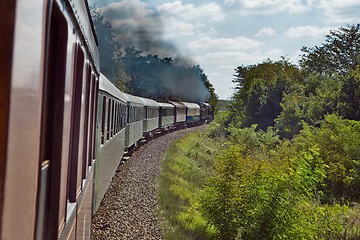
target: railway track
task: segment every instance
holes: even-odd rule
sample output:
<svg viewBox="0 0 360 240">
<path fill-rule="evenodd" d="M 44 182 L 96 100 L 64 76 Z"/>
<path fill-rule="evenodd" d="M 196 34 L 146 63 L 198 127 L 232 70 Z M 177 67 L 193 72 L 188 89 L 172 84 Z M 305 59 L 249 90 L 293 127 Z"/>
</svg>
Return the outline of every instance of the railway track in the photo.
<svg viewBox="0 0 360 240">
<path fill-rule="evenodd" d="M 129 239 L 158 240 L 164 238 L 164 234 L 161 228 L 161 221 L 158 216 L 157 177 L 160 171 L 161 162 L 167 149 L 173 142 L 189 133 L 204 129 L 207 126 L 203 126 L 188 128 L 162 135 L 147 142 L 135 150 L 125 164 L 121 164 L 112 180 L 111 184 L 102 201 L 99 208 L 94 217 L 92 223 L 92 239 Z"/>
</svg>

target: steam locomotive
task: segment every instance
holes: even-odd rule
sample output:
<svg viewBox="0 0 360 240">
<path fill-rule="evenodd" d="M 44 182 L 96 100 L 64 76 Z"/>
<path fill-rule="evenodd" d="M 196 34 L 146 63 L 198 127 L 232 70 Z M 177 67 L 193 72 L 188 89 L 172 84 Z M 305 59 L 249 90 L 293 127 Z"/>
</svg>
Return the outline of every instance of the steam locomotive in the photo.
<svg viewBox="0 0 360 240">
<path fill-rule="evenodd" d="M 90 228 L 92 216 L 98 207 L 123 156 L 127 150 L 136 146 L 139 141 L 172 128 L 204 123 L 211 119 L 211 107 L 207 103 L 171 102 L 157 102 L 153 100 L 122 93 L 100 73 L 99 55 L 96 36 L 90 16 L 88 2 L 80 0 L 12 0 L 0 3 L 0 13 L 3 19 L 0 23 L 1 42 L 0 59 L 1 73 L 0 108 L 0 239 L 90 239 Z"/>
</svg>

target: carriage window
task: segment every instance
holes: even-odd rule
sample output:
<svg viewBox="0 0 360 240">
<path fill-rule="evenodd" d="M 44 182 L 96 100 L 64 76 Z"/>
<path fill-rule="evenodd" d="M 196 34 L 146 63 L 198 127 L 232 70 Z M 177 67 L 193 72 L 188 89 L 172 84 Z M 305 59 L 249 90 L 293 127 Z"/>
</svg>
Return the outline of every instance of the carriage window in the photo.
<svg viewBox="0 0 360 240">
<path fill-rule="evenodd" d="M 122 112 L 121 110 L 122 116 L 122 121 L 121 125 L 122 123 L 121 127 L 124 128 L 126 125 L 127 116 L 126 107 L 127 107 L 126 104 L 122 104 L 121 109 L 122 107 Z"/>
<path fill-rule="evenodd" d="M 119 131 L 119 103 L 117 100 L 116 105 L 116 119 L 115 123 L 116 129 L 116 133 L 120 132 Z"/>
<path fill-rule="evenodd" d="M 106 113 L 106 98 L 107 97 L 103 96 L 102 103 L 102 113 L 101 130 L 101 144 L 104 144 L 105 142 L 105 129 Z"/>
<path fill-rule="evenodd" d="M 92 95 L 90 106 L 90 116 L 89 114 L 90 120 L 90 126 L 89 149 L 89 157 L 88 162 L 89 160 L 88 166 L 91 166 L 92 162 L 93 157 L 94 159 L 94 153 L 93 155 L 94 149 L 94 140 L 95 132 L 94 123 L 95 117 L 94 117 L 96 113 L 95 100 L 97 98 L 96 94 L 95 90 L 96 91 L 95 77 L 93 73 L 91 75 L 91 97 Z"/>
<path fill-rule="evenodd" d="M 114 136 L 117 132 L 117 102 L 118 101 L 114 100 L 113 113 L 114 114 L 113 119 L 113 134 Z"/>
<path fill-rule="evenodd" d="M 76 57 L 75 65 L 74 80 L 74 92 L 72 116 L 71 133 L 71 154 L 69 170 L 70 176 L 68 185 L 68 196 L 69 202 L 76 202 L 77 182 L 78 165 L 79 149 L 80 132 L 81 112 L 81 106 L 82 102 L 81 100 L 82 94 L 83 80 L 84 58 L 84 54 L 80 47 L 78 46 Z"/>
<path fill-rule="evenodd" d="M 93 129 L 93 146 L 92 157 L 90 161 L 95 158 L 97 150 L 97 145 L 96 136 L 97 128 L 96 124 L 97 120 L 97 111 L 96 111 L 98 108 L 98 100 L 97 102 L 98 96 L 99 84 L 98 77 L 97 79 L 94 75 L 94 103 L 93 120 L 94 124 L 92 125 Z"/>
<path fill-rule="evenodd" d="M 114 134 L 114 108 L 115 102 L 112 98 L 111 103 L 112 101 L 111 110 L 111 121 L 110 125 L 111 123 L 110 127 L 111 126 L 110 136 L 111 138 Z"/>
<path fill-rule="evenodd" d="M 110 98 L 108 102 L 107 117 L 107 128 L 106 137 L 106 141 L 110 139 L 111 123 L 111 102 L 112 102 Z"/>
<path fill-rule="evenodd" d="M 83 157 L 82 162 L 83 160 L 82 169 L 82 179 L 85 179 L 87 174 L 88 169 L 89 147 L 91 146 L 89 137 L 90 135 L 89 127 L 90 121 L 90 109 L 89 109 L 91 97 L 92 97 L 91 92 L 91 69 L 88 63 L 86 64 L 85 81 L 86 85 L 85 90 L 86 88 L 85 95 L 85 111 L 84 124 L 84 128 L 83 139 L 84 137 L 83 144 Z"/>
</svg>

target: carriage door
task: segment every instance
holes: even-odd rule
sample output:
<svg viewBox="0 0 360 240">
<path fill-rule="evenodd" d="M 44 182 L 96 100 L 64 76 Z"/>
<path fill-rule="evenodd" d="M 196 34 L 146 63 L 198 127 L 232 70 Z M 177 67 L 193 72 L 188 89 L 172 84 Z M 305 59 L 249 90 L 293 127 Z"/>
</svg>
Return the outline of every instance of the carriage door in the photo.
<svg viewBox="0 0 360 240">
<path fill-rule="evenodd" d="M 35 239 L 54 239 L 58 237 L 59 199 L 62 147 L 63 125 L 64 102 L 67 41 L 68 37 L 67 22 L 55 2 L 52 10 L 50 24 L 50 30 L 47 35 L 48 43 L 45 60 L 45 73 L 43 93 L 42 127 L 41 134 L 41 150 L 39 168 L 39 181 L 37 201 L 37 214 Z"/>
</svg>

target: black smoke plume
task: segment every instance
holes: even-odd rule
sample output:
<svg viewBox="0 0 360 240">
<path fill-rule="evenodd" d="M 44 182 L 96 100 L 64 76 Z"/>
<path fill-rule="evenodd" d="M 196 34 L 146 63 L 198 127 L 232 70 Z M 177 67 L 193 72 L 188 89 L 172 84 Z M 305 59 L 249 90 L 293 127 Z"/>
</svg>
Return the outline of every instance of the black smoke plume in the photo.
<svg viewBox="0 0 360 240">
<path fill-rule="evenodd" d="M 210 95 L 199 73 L 199 68 L 191 58 L 182 56 L 174 44 L 164 39 L 164 30 L 165 25 L 164 20 L 155 8 L 150 3 L 138 0 L 123 0 L 118 2 L 113 3 L 101 8 L 101 12 L 105 20 L 111 24 L 115 38 L 121 45 L 125 54 L 124 59 L 125 67 L 132 80 L 132 85 L 131 89 L 134 94 L 142 93 L 143 97 L 163 96 L 163 98 L 169 98 L 193 101 L 207 101 Z M 159 66 L 159 62 L 164 64 Z M 171 63 L 172 67 L 167 66 Z M 184 69 L 183 73 L 180 68 Z M 139 73 L 141 70 L 143 74 Z"/>
</svg>

